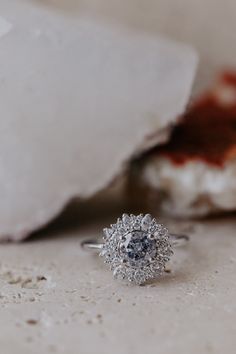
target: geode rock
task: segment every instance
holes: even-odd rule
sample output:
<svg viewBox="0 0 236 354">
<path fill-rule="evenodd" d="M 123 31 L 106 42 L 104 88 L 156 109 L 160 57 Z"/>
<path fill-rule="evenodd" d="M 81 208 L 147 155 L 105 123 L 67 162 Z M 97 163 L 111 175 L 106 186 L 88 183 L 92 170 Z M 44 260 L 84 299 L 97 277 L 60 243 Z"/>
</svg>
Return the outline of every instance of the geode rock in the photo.
<svg viewBox="0 0 236 354">
<path fill-rule="evenodd" d="M 152 197 L 152 204 L 171 215 L 185 217 L 194 217 L 205 216 L 209 214 L 236 210 L 236 72 L 225 72 L 220 76 L 215 85 L 211 89 L 196 100 L 174 129 L 168 142 L 155 148 L 145 156 L 142 166 L 142 182 L 149 188 L 148 195 Z"/>
</svg>

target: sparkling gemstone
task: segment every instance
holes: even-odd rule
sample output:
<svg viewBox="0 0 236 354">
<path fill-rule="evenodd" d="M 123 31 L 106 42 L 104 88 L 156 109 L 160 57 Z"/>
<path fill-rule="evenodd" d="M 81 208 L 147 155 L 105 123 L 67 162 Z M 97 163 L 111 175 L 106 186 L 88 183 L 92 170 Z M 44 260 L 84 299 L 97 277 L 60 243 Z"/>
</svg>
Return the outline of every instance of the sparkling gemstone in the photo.
<svg viewBox="0 0 236 354">
<path fill-rule="evenodd" d="M 124 243 L 123 244 L 123 250 L 124 248 L 126 258 L 130 260 L 137 261 L 147 260 L 155 256 L 156 254 L 156 241 L 148 238 L 148 234 L 146 232 L 142 231 L 133 231 L 128 234 Z"/>
</svg>

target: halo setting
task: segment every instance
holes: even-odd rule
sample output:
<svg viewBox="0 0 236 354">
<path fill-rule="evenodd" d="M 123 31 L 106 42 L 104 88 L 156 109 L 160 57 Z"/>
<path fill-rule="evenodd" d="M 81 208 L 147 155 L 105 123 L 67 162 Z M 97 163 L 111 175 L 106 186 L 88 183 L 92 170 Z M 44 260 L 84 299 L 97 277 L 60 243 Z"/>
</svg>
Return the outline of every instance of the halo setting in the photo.
<svg viewBox="0 0 236 354">
<path fill-rule="evenodd" d="M 158 222 L 148 214 L 145 215 L 141 214 L 137 216 L 132 215 L 123 214 L 121 219 L 118 219 L 116 224 L 111 225 L 111 227 L 104 229 L 104 243 L 100 252 L 100 256 L 104 258 L 104 262 L 108 264 L 113 272 L 114 277 L 118 279 L 122 279 L 139 284 L 144 284 L 147 280 L 155 278 L 164 272 L 166 261 L 167 263 L 173 253 L 171 244 L 168 233 L 168 229 Z"/>
</svg>

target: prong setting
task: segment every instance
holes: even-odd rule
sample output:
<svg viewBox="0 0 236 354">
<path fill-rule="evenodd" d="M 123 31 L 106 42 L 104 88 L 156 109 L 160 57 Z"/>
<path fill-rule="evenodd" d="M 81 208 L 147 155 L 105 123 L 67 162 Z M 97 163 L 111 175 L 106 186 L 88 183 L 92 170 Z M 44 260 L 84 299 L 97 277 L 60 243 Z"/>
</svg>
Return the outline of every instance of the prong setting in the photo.
<svg viewBox="0 0 236 354">
<path fill-rule="evenodd" d="M 125 241 L 126 240 L 126 236 L 124 235 L 122 235 L 119 237 L 120 241 Z"/>
<path fill-rule="evenodd" d="M 148 236 L 147 236 L 150 240 L 154 240 L 156 237 L 156 235 L 154 234 L 148 234 Z"/>
<path fill-rule="evenodd" d="M 127 262 L 127 260 L 125 259 L 121 259 L 120 262 L 122 264 L 126 264 Z"/>
</svg>

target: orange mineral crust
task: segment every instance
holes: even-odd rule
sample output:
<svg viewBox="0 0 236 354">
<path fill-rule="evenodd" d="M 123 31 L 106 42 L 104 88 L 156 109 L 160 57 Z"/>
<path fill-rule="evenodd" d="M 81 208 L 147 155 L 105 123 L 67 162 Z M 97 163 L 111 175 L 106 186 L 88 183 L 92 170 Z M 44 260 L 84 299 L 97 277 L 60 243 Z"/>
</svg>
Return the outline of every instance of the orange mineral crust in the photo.
<svg viewBox="0 0 236 354">
<path fill-rule="evenodd" d="M 169 142 L 158 147 L 153 150 L 154 156 L 164 156 L 168 158 L 176 164 L 180 165 L 193 160 L 200 160 L 216 166 L 223 166 L 226 161 L 236 157 L 236 72 L 225 72 L 219 78 L 213 88 L 204 94 L 195 102 L 191 105 L 189 110 L 183 117 L 178 125 L 174 128 Z"/>
</svg>

